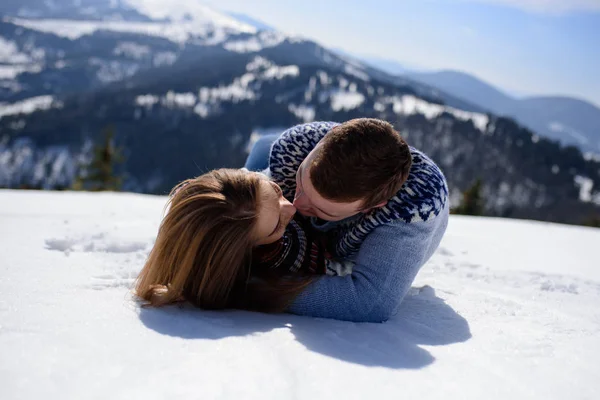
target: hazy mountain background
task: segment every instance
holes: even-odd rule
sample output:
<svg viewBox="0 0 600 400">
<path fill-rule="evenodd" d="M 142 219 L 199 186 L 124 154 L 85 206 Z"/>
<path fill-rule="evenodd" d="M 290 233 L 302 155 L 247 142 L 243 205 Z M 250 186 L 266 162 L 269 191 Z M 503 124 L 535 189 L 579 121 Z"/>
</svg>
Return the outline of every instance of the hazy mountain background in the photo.
<svg viewBox="0 0 600 400">
<path fill-rule="evenodd" d="M 567 99 L 514 99 L 467 75 L 452 73 L 391 73 L 378 66 L 329 49 L 314 41 L 270 29 L 260 31 L 260 20 L 223 13 L 194 2 L 176 1 L 168 8 L 153 0 L 45 2 L 29 1 L 2 3 L 0 26 L 0 186 L 16 188 L 70 189 L 90 159 L 95 144 L 100 143 L 107 128 L 115 131 L 114 143 L 122 149 L 124 162 L 120 167 L 124 190 L 164 194 L 179 181 L 217 167 L 241 167 L 252 143 L 261 133 L 281 131 L 295 124 L 316 120 L 342 121 L 358 117 L 375 117 L 390 120 L 412 145 L 425 151 L 442 167 L 449 181 L 454 206 L 461 202 L 462 192 L 481 179 L 486 214 L 583 224 L 600 213 L 600 162 L 589 143 L 593 143 L 595 106 Z M 589 144 L 573 141 L 575 131 L 582 134 Z"/>
</svg>

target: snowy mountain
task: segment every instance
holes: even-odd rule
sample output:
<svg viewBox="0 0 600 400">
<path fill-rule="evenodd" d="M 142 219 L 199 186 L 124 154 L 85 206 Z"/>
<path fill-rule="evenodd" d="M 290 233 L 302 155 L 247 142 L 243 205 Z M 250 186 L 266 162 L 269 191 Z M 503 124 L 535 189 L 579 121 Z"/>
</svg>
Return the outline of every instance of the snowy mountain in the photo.
<svg viewBox="0 0 600 400">
<path fill-rule="evenodd" d="M 148 17 L 141 14 L 135 9 L 130 6 L 126 0 L 4 0 L 0 5 L 0 14 L 16 17 L 40 19 L 41 18 L 64 19 L 75 20 L 114 20 L 147 21 Z"/>
<path fill-rule="evenodd" d="M 123 148 L 126 161 L 124 165 L 125 190 L 163 194 L 181 180 L 219 166 L 241 167 L 251 141 L 264 130 L 279 131 L 292 125 L 313 120 L 346 120 L 357 117 L 379 117 L 393 122 L 411 144 L 431 155 L 446 173 L 454 205 L 460 201 L 461 192 L 481 178 L 488 215 L 582 223 L 600 214 L 600 160 L 544 139 L 511 120 L 480 112 L 478 108 L 421 83 L 389 74 L 329 50 L 311 41 L 275 31 L 262 31 L 193 2 L 176 3 L 177 7 L 165 9 L 157 0 L 128 1 L 147 21 L 131 21 L 4 17 L 0 23 L 0 72 L 0 125 L 0 187 L 68 189 L 105 127 L 115 127 L 117 145 Z"/>
<path fill-rule="evenodd" d="M 561 141 L 563 143 L 576 146 L 584 151 L 600 154 L 600 110 L 597 106 L 585 101 L 567 97 L 537 97 L 518 99 L 508 95 L 489 84 L 471 75 L 456 71 L 439 71 L 441 72 L 408 73 L 407 76 L 413 79 L 470 101 L 498 115 L 504 115 L 512 117 L 526 126 L 544 136 Z"/>
<path fill-rule="evenodd" d="M 0 253 L 2 257 L 0 316 L 0 381 L 3 399 L 161 399 L 173 397 L 193 399 L 380 399 L 417 398 L 422 400 L 473 399 L 596 400 L 600 352 L 600 277 L 596 251 L 600 230 L 532 222 L 451 216 L 448 231 L 437 253 L 422 269 L 397 315 L 384 324 L 361 324 L 288 315 L 267 315 L 243 312 L 206 312 L 186 307 L 170 307 L 157 310 L 141 309 L 129 291 L 152 245 L 167 198 L 132 194 L 16 191 L 0 190 Z"/>
</svg>

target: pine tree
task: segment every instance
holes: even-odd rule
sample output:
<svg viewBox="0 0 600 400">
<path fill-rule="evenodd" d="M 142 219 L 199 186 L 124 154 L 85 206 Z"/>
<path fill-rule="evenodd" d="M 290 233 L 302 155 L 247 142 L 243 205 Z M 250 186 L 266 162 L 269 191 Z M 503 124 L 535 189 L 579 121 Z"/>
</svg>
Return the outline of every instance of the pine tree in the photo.
<svg viewBox="0 0 600 400">
<path fill-rule="evenodd" d="M 461 203 L 458 207 L 453 210 L 453 213 L 457 214 L 466 215 L 470 215 L 474 216 L 483 215 L 484 207 L 484 200 L 481 193 L 482 183 L 480 179 L 477 179 L 476 181 L 470 188 L 463 192 L 463 199 Z"/>
<path fill-rule="evenodd" d="M 114 145 L 114 127 L 109 127 L 104 130 L 102 137 L 102 143 L 95 144 L 92 150 L 93 154 L 89 164 L 83 167 L 80 175 L 75 181 L 73 185 L 73 190 L 108 191 L 119 191 L 122 184 L 122 179 L 115 171 L 117 166 L 123 162 L 122 149 Z"/>
</svg>

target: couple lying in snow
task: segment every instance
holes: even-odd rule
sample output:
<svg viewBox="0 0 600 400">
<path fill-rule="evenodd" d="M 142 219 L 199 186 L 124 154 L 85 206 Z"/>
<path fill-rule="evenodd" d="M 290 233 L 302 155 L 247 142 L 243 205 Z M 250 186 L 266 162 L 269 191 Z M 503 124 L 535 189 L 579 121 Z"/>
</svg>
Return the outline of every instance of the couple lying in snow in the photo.
<svg viewBox="0 0 600 400">
<path fill-rule="evenodd" d="M 442 172 L 427 156 L 408 145 L 389 123 L 375 119 L 356 119 L 344 123 L 318 122 L 295 126 L 278 137 L 264 136 L 255 145 L 243 170 L 226 169 L 216 170 L 178 184 L 172 191 L 166 216 L 162 222 L 155 245 L 136 283 L 136 293 L 152 307 L 186 300 L 204 309 L 235 308 L 268 312 L 288 312 L 296 314 L 361 322 L 381 322 L 393 315 L 420 269 L 436 250 L 446 229 L 449 211 L 448 188 Z"/>
</svg>

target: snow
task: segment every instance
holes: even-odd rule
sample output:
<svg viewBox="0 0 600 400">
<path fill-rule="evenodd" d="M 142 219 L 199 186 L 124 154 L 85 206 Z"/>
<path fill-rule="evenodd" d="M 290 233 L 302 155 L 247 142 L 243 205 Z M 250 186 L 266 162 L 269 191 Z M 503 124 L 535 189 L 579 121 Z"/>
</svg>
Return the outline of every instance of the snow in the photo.
<svg viewBox="0 0 600 400">
<path fill-rule="evenodd" d="M 255 33 L 257 29 L 249 25 L 242 22 L 224 13 L 218 11 L 202 4 L 202 2 L 197 0 L 169 0 L 169 7 L 165 7 L 164 0 L 126 0 L 124 1 L 139 12 L 152 18 L 157 20 L 166 19 L 179 23 L 192 21 L 197 24 L 212 24 L 216 26 L 236 30 L 240 32 Z"/>
<path fill-rule="evenodd" d="M 280 80 L 287 76 L 295 77 L 299 75 L 299 67 L 295 65 L 291 65 L 287 66 L 282 66 L 284 67 L 276 66 L 272 66 L 265 70 L 262 76 L 268 80 L 273 79 Z"/>
<path fill-rule="evenodd" d="M 254 99 L 256 95 L 248 86 L 255 78 L 254 74 L 248 73 L 236 78 L 230 85 L 221 85 L 217 87 L 204 87 L 199 90 L 199 94 L 198 96 L 201 103 L 218 103 L 222 101 L 229 101 L 235 103 L 245 100 Z"/>
<path fill-rule="evenodd" d="M 43 68 L 39 65 L 0 65 L 0 80 L 5 79 L 9 80 L 14 79 L 22 73 L 27 72 L 39 73 Z"/>
<path fill-rule="evenodd" d="M 275 47 L 284 42 L 287 38 L 287 36 L 279 32 L 273 31 L 263 31 L 246 39 L 234 40 L 228 42 L 224 44 L 224 48 L 232 52 L 247 53 L 257 52 L 267 48 Z"/>
<path fill-rule="evenodd" d="M 138 64 L 134 62 L 130 62 L 113 60 L 106 60 L 94 57 L 89 59 L 89 64 L 98 67 L 97 74 L 98 80 L 103 83 L 110 83 L 120 81 L 130 77 L 136 74 L 140 68 Z"/>
<path fill-rule="evenodd" d="M 135 103 L 136 105 L 149 108 L 156 104 L 160 101 L 160 98 L 157 96 L 149 94 L 145 95 L 141 95 L 136 97 Z"/>
<path fill-rule="evenodd" d="M 156 67 L 164 66 L 168 66 L 174 64 L 177 59 L 177 54 L 174 52 L 168 51 L 164 51 L 166 52 L 160 52 L 155 54 L 153 60 L 153 65 Z"/>
<path fill-rule="evenodd" d="M 120 42 L 113 51 L 113 54 L 120 56 L 122 55 L 136 60 L 141 60 L 147 57 L 152 52 L 148 46 L 140 45 L 134 42 Z"/>
<path fill-rule="evenodd" d="M 52 146 L 41 149 L 37 148 L 33 142 L 26 138 L 18 138 L 9 144 L 0 140 L 0 187 L 18 187 L 22 185 L 30 185 L 47 189 L 54 189 L 58 187 L 68 187 L 73 180 L 76 173 L 79 160 L 78 155 L 73 154 L 66 146 Z M 21 120 L 16 123 L 21 129 L 25 127 L 25 122 Z"/>
<path fill-rule="evenodd" d="M 163 104 L 170 108 L 174 108 L 178 107 L 185 108 L 193 107 L 197 101 L 197 97 L 192 93 L 176 93 L 172 91 L 169 91 L 163 100 Z"/>
<path fill-rule="evenodd" d="M 576 175 L 574 178 L 575 185 L 579 187 L 579 200 L 583 202 L 591 202 L 600 205 L 600 192 L 593 192 L 594 185 L 594 181 L 587 177 Z"/>
<path fill-rule="evenodd" d="M 352 75 L 364 81 L 368 81 L 370 80 L 369 76 L 366 72 L 359 68 L 350 64 L 347 64 L 344 66 L 344 70 L 347 74 Z"/>
<path fill-rule="evenodd" d="M 485 133 L 490 118 L 486 114 L 464 111 L 451 107 L 427 102 L 411 95 L 405 95 L 403 96 L 392 96 L 380 100 L 380 102 L 388 103 L 392 103 L 394 112 L 398 114 L 408 115 L 417 114 L 423 114 L 426 118 L 431 119 L 437 117 L 445 112 L 451 114 L 456 118 L 464 121 L 471 120 L 476 128 Z"/>
<path fill-rule="evenodd" d="M 46 110 L 54 107 L 59 108 L 62 106 L 60 102 L 55 102 L 53 96 L 38 96 L 10 104 L 0 103 L 0 119 L 6 115 L 29 114 L 37 110 Z"/>
<path fill-rule="evenodd" d="M 584 154 L 584 159 L 587 161 L 591 161 L 600 162 L 600 154 L 595 153 L 591 152 L 587 152 L 585 153 Z"/>
<path fill-rule="evenodd" d="M 263 70 L 268 68 L 274 65 L 272 62 L 265 58 L 260 56 L 256 56 L 246 66 L 246 70 L 249 72 L 253 72 L 259 70 Z"/>
<path fill-rule="evenodd" d="M 191 93 L 178 93 L 170 91 L 165 95 L 160 96 L 151 94 L 146 94 L 136 97 L 135 104 L 140 107 L 149 108 L 158 103 L 170 108 L 177 108 L 190 109 L 201 118 L 206 118 L 220 113 L 222 102 L 237 103 L 255 99 L 260 95 L 255 90 L 255 83 L 260 85 L 260 81 L 279 80 L 299 75 L 299 67 L 295 65 L 279 66 L 264 58 L 257 56 L 248 63 L 246 67 L 247 72 L 236 78 L 229 84 L 222 84 L 216 87 L 200 87 L 197 94 Z"/>
<path fill-rule="evenodd" d="M 322 71 L 318 71 L 317 74 L 318 77 L 321 85 L 324 86 L 326 86 L 332 83 L 332 80 L 327 73 L 328 72 Z"/>
<path fill-rule="evenodd" d="M 83 398 L 142 399 L 181 398 L 224 399 L 242 398 L 357 399 L 369 398 L 470 399 L 596 399 L 600 368 L 600 308 L 600 270 L 597 266 L 600 230 L 532 222 L 452 216 L 446 236 L 434 257 L 424 266 L 398 314 L 385 324 L 360 324 L 287 315 L 266 315 L 236 311 L 207 312 L 190 308 L 141 309 L 129 291 L 153 243 L 167 198 L 131 194 L 44 192 L 0 190 L 0 253 L 2 257 L 0 316 L 0 382 L 4 398 L 79 399 Z"/>
<path fill-rule="evenodd" d="M 304 121 L 306 123 L 314 121 L 316 113 L 314 106 L 289 104 L 288 109 L 291 112 L 297 117 Z"/>
<path fill-rule="evenodd" d="M 194 112 L 202 118 L 206 118 L 210 116 L 211 112 L 211 108 L 209 105 L 202 103 L 198 103 L 194 108 Z"/>
<path fill-rule="evenodd" d="M 160 96 L 151 94 L 137 96 L 135 100 L 135 105 L 142 107 L 149 108 L 160 102 L 164 107 L 190 109 L 203 119 L 221 112 L 221 103 L 225 102 L 238 103 L 242 101 L 251 100 L 256 98 L 257 94 L 250 88 L 250 84 L 260 77 L 266 79 L 281 79 L 286 76 L 295 74 L 289 67 L 279 67 L 270 63 L 263 65 L 268 69 L 265 71 L 258 71 L 258 66 L 256 74 L 252 72 L 246 73 L 240 77 L 235 78 L 233 82 L 227 85 L 221 85 L 217 87 L 201 87 L 198 91 L 197 95 L 193 93 L 178 93 L 170 91 L 165 95 Z"/>
<path fill-rule="evenodd" d="M 331 94 L 331 106 L 332 110 L 336 112 L 342 110 L 346 111 L 357 108 L 364 102 L 365 98 L 363 94 L 355 92 L 339 90 Z"/>
<path fill-rule="evenodd" d="M 8 63 L 12 64 L 27 63 L 31 61 L 29 56 L 27 54 L 20 52 L 15 42 L 9 41 L 2 37 L 0 37 L 0 63 Z"/>
<path fill-rule="evenodd" d="M 136 33 L 145 35 L 165 38 L 176 43 L 183 43 L 194 37 L 203 37 L 214 36 L 206 43 L 216 44 L 225 40 L 229 35 L 248 31 L 231 27 L 228 23 L 223 26 L 215 25 L 209 21 L 183 21 L 173 22 L 167 21 L 145 22 L 123 21 L 86 21 L 59 19 L 35 19 L 7 18 L 8 22 L 30 29 L 74 40 L 101 30 L 129 33 Z"/>
</svg>

